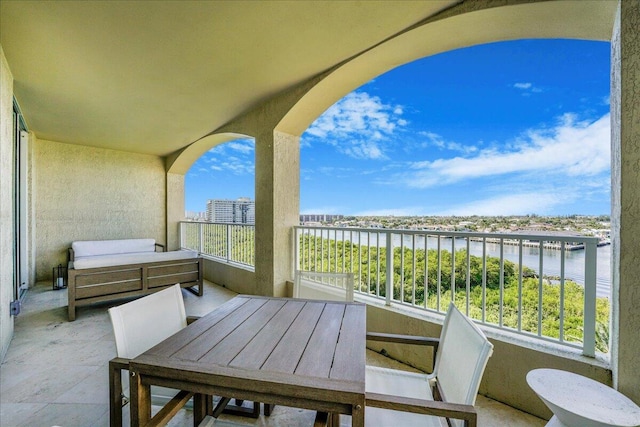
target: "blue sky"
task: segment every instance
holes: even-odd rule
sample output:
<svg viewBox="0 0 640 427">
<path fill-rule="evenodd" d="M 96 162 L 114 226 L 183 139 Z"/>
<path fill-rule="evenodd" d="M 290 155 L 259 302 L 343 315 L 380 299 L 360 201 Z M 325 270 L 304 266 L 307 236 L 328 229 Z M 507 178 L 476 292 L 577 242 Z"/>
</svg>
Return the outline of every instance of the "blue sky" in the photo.
<svg viewBox="0 0 640 427">
<path fill-rule="evenodd" d="M 610 214 L 610 126 L 609 122 L 610 60 L 610 43 L 572 40 L 520 40 L 471 47 L 428 57 L 397 68 L 363 85 L 332 106 L 315 121 L 301 137 L 301 212 L 354 215 L 537 215 Z M 254 198 L 254 147 L 252 141 L 238 140 L 215 147 L 195 162 L 186 177 L 186 210 L 204 212 L 207 199 Z"/>
</svg>

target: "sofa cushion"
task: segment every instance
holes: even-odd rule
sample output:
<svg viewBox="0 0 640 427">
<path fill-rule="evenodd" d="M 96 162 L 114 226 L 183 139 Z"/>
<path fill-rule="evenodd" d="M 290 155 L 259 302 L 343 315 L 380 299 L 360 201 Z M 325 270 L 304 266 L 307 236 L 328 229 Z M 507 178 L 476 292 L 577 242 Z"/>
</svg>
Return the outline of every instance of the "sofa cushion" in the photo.
<svg viewBox="0 0 640 427">
<path fill-rule="evenodd" d="M 102 267 L 106 267 L 135 264 L 155 262 L 179 260 L 189 259 L 198 257 L 198 253 L 190 250 L 177 250 L 179 251 L 159 252 L 145 252 L 121 254 L 113 254 L 83 257 L 76 257 L 71 267 L 77 270 L 84 269 Z"/>
<path fill-rule="evenodd" d="M 75 258 L 81 257 L 128 253 L 151 252 L 155 252 L 155 239 L 120 239 L 118 240 L 107 240 L 85 241 L 76 241 L 72 243 L 72 247 Z"/>
</svg>

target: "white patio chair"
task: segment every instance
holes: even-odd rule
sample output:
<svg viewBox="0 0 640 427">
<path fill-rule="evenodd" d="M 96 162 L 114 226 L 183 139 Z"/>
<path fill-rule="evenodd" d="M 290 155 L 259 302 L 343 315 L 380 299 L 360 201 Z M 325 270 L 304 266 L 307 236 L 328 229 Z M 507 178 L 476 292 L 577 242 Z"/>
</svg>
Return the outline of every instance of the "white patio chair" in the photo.
<svg viewBox="0 0 640 427">
<path fill-rule="evenodd" d="M 337 273 L 319 272 L 295 270 L 294 283 L 293 298 L 354 302 L 354 277 L 353 273 Z"/>
<path fill-rule="evenodd" d="M 440 339 L 434 339 L 384 334 L 368 334 L 367 338 L 373 340 L 434 346 L 436 352 L 434 369 L 431 374 L 413 373 L 394 369 L 366 366 L 366 404 L 365 423 L 366 427 L 385 426 L 446 426 L 447 422 L 445 418 L 449 418 L 452 427 L 477 426 L 477 416 L 474 406 L 481 379 L 488 360 L 492 353 L 493 346 L 480 329 L 451 303 L 442 328 Z"/>
<path fill-rule="evenodd" d="M 111 426 L 122 426 L 122 407 L 128 403 L 129 399 L 128 395 L 129 383 L 127 374 L 129 361 L 182 329 L 197 318 L 187 318 L 180 284 L 176 284 L 168 288 L 108 310 L 113 328 L 116 343 L 117 357 L 111 360 L 109 364 L 110 422 Z M 194 394 L 188 392 L 155 386 L 151 386 L 151 404 L 164 406 L 167 410 L 167 420 L 174 414 L 171 410 L 177 410 L 186 405 Z M 214 417 L 218 416 L 228 403 L 229 398 L 222 398 L 220 402 L 214 411 Z M 258 416 L 259 404 L 254 403 L 253 413 Z"/>
</svg>

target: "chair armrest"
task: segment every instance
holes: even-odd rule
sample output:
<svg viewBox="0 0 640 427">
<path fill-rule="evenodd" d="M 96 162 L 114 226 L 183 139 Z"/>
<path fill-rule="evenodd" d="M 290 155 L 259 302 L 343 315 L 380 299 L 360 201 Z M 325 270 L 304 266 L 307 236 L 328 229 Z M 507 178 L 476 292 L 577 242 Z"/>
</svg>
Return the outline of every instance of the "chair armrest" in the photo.
<svg viewBox="0 0 640 427">
<path fill-rule="evenodd" d="M 200 319 L 202 317 L 198 316 L 187 316 L 186 320 L 188 325 Z"/>
<path fill-rule="evenodd" d="M 115 357 L 109 361 L 109 365 L 110 369 L 119 370 L 127 370 L 129 369 L 129 365 L 130 359 L 121 357 Z"/>
<path fill-rule="evenodd" d="M 387 342 L 403 344 L 419 345 L 431 347 L 433 348 L 433 362 L 432 369 L 435 369 L 436 354 L 439 348 L 439 338 L 405 335 L 383 333 L 369 332 L 365 335 L 367 340 L 383 342 Z"/>
<path fill-rule="evenodd" d="M 372 332 L 368 332 L 366 336 L 366 340 L 397 343 L 417 345 L 422 345 L 434 347 L 437 351 L 439 344 L 439 338 L 423 337 L 419 336 L 403 335 L 382 333 Z"/>
<path fill-rule="evenodd" d="M 441 417 L 451 418 L 464 420 L 465 427 L 477 427 L 477 413 L 473 405 L 469 405 L 419 399 L 374 393 L 365 393 L 366 406 L 375 407 L 406 412 L 410 412 Z"/>
<path fill-rule="evenodd" d="M 165 246 L 163 244 L 155 243 L 156 251 L 157 252 L 158 250 L 156 249 L 160 248 L 162 250 L 159 252 L 165 252 L 166 250 Z"/>
</svg>

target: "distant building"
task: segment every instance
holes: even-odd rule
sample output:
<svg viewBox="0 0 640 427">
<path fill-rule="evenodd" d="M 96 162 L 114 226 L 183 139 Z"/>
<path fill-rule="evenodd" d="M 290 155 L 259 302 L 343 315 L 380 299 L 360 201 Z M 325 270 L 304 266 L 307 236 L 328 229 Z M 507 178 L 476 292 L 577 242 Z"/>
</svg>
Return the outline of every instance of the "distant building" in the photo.
<svg viewBox="0 0 640 427">
<path fill-rule="evenodd" d="M 207 220 L 207 216 L 206 212 L 185 211 L 185 219 L 190 221 L 194 221 L 203 222 Z"/>
<path fill-rule="evenodd" d="M 255 201 L 253 201 L 248 198 L 240 198 L 236 200 L 230 200 L 212 199 L 207 201 L 207 219 L 209 222 L 224 223 L 247 224 L 255 224 Z"/>
<path fill-rule="evenodd" d="M 331 222 L 343 219 L 344 215 L 320 214 L 300 214 L 300 224 L 315 223 Z"/>
</svg>

